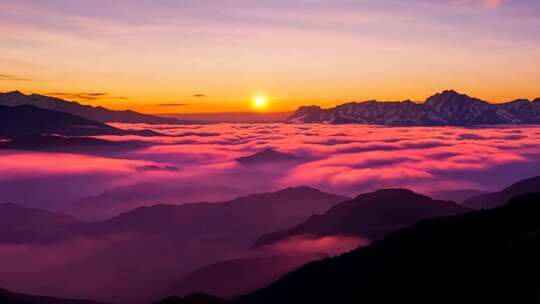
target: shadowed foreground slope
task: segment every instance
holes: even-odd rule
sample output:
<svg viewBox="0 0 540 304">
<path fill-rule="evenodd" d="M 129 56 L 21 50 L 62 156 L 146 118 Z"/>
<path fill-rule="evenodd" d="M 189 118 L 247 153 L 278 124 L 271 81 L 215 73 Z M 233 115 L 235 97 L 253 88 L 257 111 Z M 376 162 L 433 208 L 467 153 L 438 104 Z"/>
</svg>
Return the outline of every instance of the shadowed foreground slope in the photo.
<svg viewBox="0 0 540 304">
<path fill-rule="evenodd" d="M 476 209 L 488 209 L 493 208 L 504 205 L 507 202 L 513 197 L 519 195 L 533 192 L 540 191 L 540 176 L 536 176 L 531 178 L 519 181 L 498 192 L 488 193 L 472 197 L 464 201 L 462 204 L 468 207 Z"/>
<path fill-rule="evenodd" d="M 34 296 L 17 293 L 12 292 L 2 288 L 0 288 L 0 303 L 5 304 L 100 304 L 100 302 L 90 301 L 91 300 L 69 299 L 63 299 L 50 297 L 38 296 Z"/>
<path fill-rule="evenodd" d="M 287 275 L 268 287 L 236 300 L 237 304 L 361 303 L 536 303 L 540 284 L 538 278 L 540 246 L 540 192 L 517 197 L 504 207 L 422 222 L 412 227 L 396 232 L 365 248 L 358 249 L 338 257 L 311 263 Z"/>
<path fill-rule="evenodd" d="M 352 236 L 373 240 L 381 238 L 389 233 L 414 224 L 422 220 L 432 219 L 447 216 L 461 214 L 470 210 L 451 201 L 434 200 L 429 197 L 415 193 L 406 189 L 385 189 L 360 195 L 353 199 L 338 204 L 322 215 L 314 215 L 304 222 L 289 230 L 279 231 L 260 237 L 254 246 L 263 246 L 278 242 L 292 237 L 305 236 L 319 237 L 336 235 L 341 236 Z"/>
</svg>

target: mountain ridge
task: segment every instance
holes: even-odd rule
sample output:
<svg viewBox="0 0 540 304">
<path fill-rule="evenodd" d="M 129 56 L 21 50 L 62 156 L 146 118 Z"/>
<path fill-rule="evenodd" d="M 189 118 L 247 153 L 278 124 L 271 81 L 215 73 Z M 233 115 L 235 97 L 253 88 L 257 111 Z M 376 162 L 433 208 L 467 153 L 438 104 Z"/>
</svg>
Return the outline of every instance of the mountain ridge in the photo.
<svg viewBox="0 0 540 304">
<path fill-rule="evenodd" d="M 191 121 L 145 114 L 129 110 L 117 111 L 98 106 L 83 105 L 75 101 L 69 101 L 59 98 L 36 94 L 26 95 L 18 91 L 10 91 L 12 92 L 0 93 L 0 105 L 9 106 L 31 105 L 40 108 L 72 114 L 91 120 L 98 121 L 104 123 L 112 122 L 131 123 L 162 124 L 187 124 L 192 123 Z"/>
<path fill-rule="evenodd" d="M 288 274 L 269 286 L 251 294 L 237 298 L 231 303 L 240 304 L 338 303 L 491 303 L 509 304 L 513 303 L 536 304 L 539 295 L 540 281 L 534 274 L 540 269 L 537 256 L 540 252 L 539 218 L 540 214 L 540 193 L 532 193 L 515 197 L 503 207 L 425 221 L 391 234 L 367 246 L 336 257 L 313 262 Z"/>
<path fill-rule="evenodd" d="M 352 123 L 397 126 L 459 126 L 482 125 L 513 124 L 540 124 L 540 98 L 533 101 L 522 99 L 504 103 L 492 103 L 451 90 L 446 90 L 427 98 L 424 103 L 416 103 L 409 100 L 398 102 L 367 101 L 361 102 L 351 102 L 326 109 L 316 106 L 302 106 L 291 116 L 286 120 L 290 123 L 321 123 L 344 124 Z"/>
<path fill-rule="evenodd" d="M 503 205 L 513 197 L 515 196 L 540 190 L 540 176 L 537 176 L 526 179 L 518 181 L 503 189 L 501 191 L 488 193 L 483 194 L 474 196 L 462 202 L 462 205 L 475 209 L 488 209 L 498 207 Z"/>
<path fill-rule="evenodd" d="M 254 247 L 266 246 L 293 237 L 307 236 L 314 237 L 337 236 L 351 236 L 375 240 L 389 233 L 416 223 L 421 220 L 425 220 L 445 216 L 456 215 L 470 210 L 454 202 L 435 200 L 407 189 L 384 189 L 373 192 L 362 194 L 353 199 L 339 203 L 323 214 L 313 216 L 301 223 L 288 230 L 277 231 L 260 237 L 255 243 Z"/>
<path fill-rule="evenodd" d="M 30 105 L 10 106 L 6 106 L 0 105 L 0 120 L 2 123 L 2 128 L 0 128 L 0 138 L 5 138 L 10 139 L 20 136 L 41 134 L 71 136 L 121 135 L 157 136 L 162 134 L 149 130 L 124 130 L 113 127 L 106 124 L 68 113 L 44 109 Z"/>
</svg>

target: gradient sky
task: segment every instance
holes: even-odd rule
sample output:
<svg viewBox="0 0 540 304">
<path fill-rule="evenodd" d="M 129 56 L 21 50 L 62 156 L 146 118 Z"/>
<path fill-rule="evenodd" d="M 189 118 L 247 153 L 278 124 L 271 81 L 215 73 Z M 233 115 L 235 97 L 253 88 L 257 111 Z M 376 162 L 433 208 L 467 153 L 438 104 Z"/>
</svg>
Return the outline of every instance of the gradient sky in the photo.
<svg viewBox="0 0 540 304">
<path fill-rule="evenodd" d="M 379 99 L 383 100 L 424 99 L 437 91 L 450 88 L 496 102 L 519 98 L 535 98 L 540 96 L 540 1 L 536 0 L 209 0 L 104 0 L 82 1 L 60 0 L 0 0 L 0 91 L 20 90 L 26 93 L 51 94 L 93 105 L 102 105 L 116 109 L 131 108 L 139 111 L 157 113 L 188 112 L 249 111 L 253 95 L 268 96 L 271 111 L 294 110 L 297 106 L 311 104 L 330 106 L 353 100 Z"/>
</svg>

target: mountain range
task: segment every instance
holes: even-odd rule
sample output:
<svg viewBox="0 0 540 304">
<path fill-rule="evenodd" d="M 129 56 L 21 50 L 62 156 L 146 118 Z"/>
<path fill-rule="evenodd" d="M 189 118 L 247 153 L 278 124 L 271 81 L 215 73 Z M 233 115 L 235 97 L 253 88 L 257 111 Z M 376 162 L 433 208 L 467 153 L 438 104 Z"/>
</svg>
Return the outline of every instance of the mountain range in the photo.
<svg viewBox="0 0 540 304">
<path fill-rule="evenodd" d="M 9 141 L 0 141 L 0 149 L 20 150 L 43 151 L 49 151 L 65 153 L 97 154 L 101 153 L 105 154 L 109 154 L 114 151 L 126 151 L 134 149 L 141 148 L 142 144 L 127 142 L 118 142 L 95 138 L 89 137 L 68 137 L 53 135 L 48 135 L 35 134 L 31 135 L 25 135 L 16 137 Z"/>
<path fill-rule="evenodd" d="M 314 215 L 304 222 L 288 230 L 276 232 L 260 237 L 255 244 L 256 247 L 268 245 L 280 241 L 296 236 L 322 237 L 327 236 L 350 236 L 364 238 L 371 240 L 377 239 L 399 229 L 412 225 L 420 221 L 440 217 L 466 213 L 469 209 L 453 202 L 436 200 L 430 198 L 405 189 L 386 189 L 360 195 L 352 200 L 341 202 L 322 215 Z"/>
<path fill-rule="evenodd" d="M 519 195 L 533 192 L 540 191 L 540 176 L 537 176 L 517 182 L 502 190 L 498 192 L 488 193 L 474 196 L 462 202 L 463 205 L 471 208 L 478 209 L 486 209 L 495 208 L 503 205 L 509 201 L 513 197 Z"/>
<path fill-rule="evenodd" d="M 137 274 L 138 264 L 143 257 L 150 270 L 159 260 L 174 259 L 164 263 L 168 279 L 155 281 L 166 285 L 154 294 L 170 294 L 185 295 L 201 291 L 228 298 L 241 293 L 248 293 L 265 285 L 270 285 L 246 296 L 233 299 L 234 304 L 299 303 L 388 303 L 398 301 L 420 303 L 490 303 L 529 303 L 530 288 L 540 286 L 526 279 L 527 272 L 538 273 L 539 236 L 540 194 L 519 197 L 507 205 L 489 210 L 474 211 L 451 202 L 434 200 L 405 189 L 389 189 L 363 194 L 353 199 L 325 193 L 308 187 L 297 187 L 270 193 L 256 194 L 221 203 L 202 203 L 174 206 L 166 205 L 138 208 L 106 221 L 85 223 L 66 215 L 9 204 L 0 204 L 0 243 L 6 245 L 43 246 L 68 243 L 57 241 L 89 239 L 95 242 L 117 236 L 129 236 L 129 242 L 119 249 L 119 253 L 131 252 L 120 261 L 117 256 L 110 257 L 123 271 Z M 249 257 L 238 257 L 238 252 L 244 252 L 258 237 L 279 230 L 260 239 L 261 245 L 271 244 L 292 236 L 309 234 L 313 237 L 335 235 L 369 237 L 372 244 L 334 258 L 325 258 L 317 252 L 302 256 L 253 255 Z M 224 300 L 202 294 L 169 298 L 160 303 L 228 303 Z M 509 187 L 531 192 L 538 189 L 529 179 Z M 132 299 L 158 288 L 158 283 L 133 293 Z M 179 272 L 181 263 L 194 266 L 189 272 Z M 215 259 L 228 252 L 237 258 Z M 161 277 L 145 269 L 147 275 L 155 280 Z M 515 301 L 517 292 L 524 296 L 523 302 Z M 99 256 L 96 262 L 103 263 L 107 256 Z M 6 303 L 23 304 L 28 302 L 20 301 Z M 318 261 L 299 267 L 310 260 Z M 308 218 L 310 214 L 322 214 Z M 50 303 L 35 301 L 29 303 Z"/>
<path fill-rule="evenodd" d="M 0 288 L 0 303 L 5 304 L 106 304 L 94 301 L 78 299 L 64 299 L 49 297 L 28 295 L 20 293 L 13 292 L 6 289 Z"/>
<path fill-rule="evenodd" d="M 58 239 L 68 235 L 104 236 L 125 233 L 148 235 L 156 235 L 177 240 L 192 240 L 208 238 L 232 244 L 242 243 L 247 247 L 261 234 L 278 229 L 282 229 L 304 220 L 313 214 L 326 211 L 337 203 L 347 199 L 347 197 L 325 193 L 313 188 L 305 187 L 283 189 L 277 192 L 248 195 L 227 202 L 213 203 L 194 203 L 179 205 L 159 205 L 137 208 L 104 221 L 90 222 L 81 222 L 69 216 L 33 208 L 26 208 L 10 203 L 0 204 L 0 243 L 10 243 L 17 239 L 23 242 L 45 242 Z"/>
<path fill-rule="evenodd" d="M 2 123 L 0 130 L 0 138 L 11 139 L 20 136 L 40 134 L 47 134 L 69 136 L 85 136 L 108 135 L 129 135 L 152 136 L 160 135 L 159 133 L 149 130 L 122 130 L 105 124 L 100 122 L 89 120 L 85 118 L 62 112 L 48 110 L 29 105 L 15 106 L 0 106 L 0 120 Z"/>
<path fill-rule="evenodd" d="M 14 92 L 0 93 L 0 105 L 9 106 L 14 106 L 29 105 L 44 109 L 67 113 L 85 118 L 89 120 L 105 123 L 111 122 L 132 123 L 161 124 L 180 124 L 191 123 L 190 121 L 152 115 L 144 114 L 129 110 L 121 111 L 113 111 L 100 106 L 95 107 L 61 99 L 37 94 L 26 95 L 18 91 L 12 91 Z"/>
<path fill-rule="evenodd" d="M 74 218 L 63 214 L 32 208 L 25 208 L 12 203 L 2 203 L 0 206 L 0 243 L 6 244 L 17 244 L 44 243 L 61 239 L 67 236 L 70 232 L 71 227 L 82 224 L 82 223 Z"/>
<path fill-rule="evenodd" d="M 422 103 L 413 102 L 409 100 L 401 102 L 384 102 L 376 101 L 354 102 L 348 103 L 327 109 L 323 109 L 317 106 L 300 107 L 287 121 L 291 123 L 329 123 L 338 124 L 355 123 L 394 126 L 459 126 L 482 125 L 511 124 L 540 124 L 540 98 L 530 101 L 525 99 L 521 99 L 509 102 L 495 104 L 451 90 L 447 90 L 432 96 Z"/>
<path fill-rule="evenodd" d="M 537 275 L 540 268 L 538 257 L 540 253 L 540 192 L 516 197 L 503 207 L 479 211 L 422 222 L 391 234 L 367 247 L 357 249 L 337 257 L 324 259 L 307 265 L 286 275 L 276 282 L 247 296 L 236 298 L 234 304 L 361 303 L 466 303 L 536 304 L 540 298 L 540 280 Z"/>
<path fill-rule="evenodd" d="M 322 192 L 316 189 L 308 187 L 298 187 L 285 189 L 275 192 L 249 195 L 225 202 L 217 203 L 195 203 L 179 205 L 159 205 L 138 208 L 102 222 L 94 223 L 87 232 L 92 234 L 137 233 L 151 234 L 170 237 L 177 240 L 213 239 L 215 243 L 221 241 L 231 244 L 242 244 L 249 246 L 249 242 L 256 239 L 262 233 L 273 230 L 277 227 L 287 227 L 303 220 L 315 213 L 326 211 L 337 203 L 347 199 L 346 197 Z"/>
<path fill-rule="evenodd" d="M 231 299 L 238 295 L 246 294 L 264 286 L 267 286 L 287 273 L 315 260 L 319 260 L 325 257 L 325 254 L 313 254 L 288 256 L 267 256 L 243 258 L 222 261 L 203 267 L 184 277 L 171 288 L 171 293 L 178 295 L 188 295 L 194 292 L 203 292 L 227 299 Z"/>
</svg>

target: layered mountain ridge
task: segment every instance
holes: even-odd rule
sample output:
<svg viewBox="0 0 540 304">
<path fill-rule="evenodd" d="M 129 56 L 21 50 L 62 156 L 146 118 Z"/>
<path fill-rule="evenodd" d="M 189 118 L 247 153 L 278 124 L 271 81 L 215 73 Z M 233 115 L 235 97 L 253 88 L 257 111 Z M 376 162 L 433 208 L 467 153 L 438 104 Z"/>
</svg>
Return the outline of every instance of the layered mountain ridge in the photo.
<svg viewBox="0 0 540 304">
<path fill-rule="evenodd" d="M 18 91 L 12 91 L 14 92 L 0 93 L 0 105 L 15 107 L 16 106 L 31 105 L 43 109 L 67 113 L 85 118 L 89 120 L 105 123 L 111 122 L 132 123 L 161 124 L 176 124 L 191 123 L 190 121 L 139 113 L 131 110 L 117 111 L 107 109 L 99 106 L 95 107 L 87 105 L 83 105 L 77 102 L 64 100 L 59 98 L 52 97 L 36 94 L 26 95 Z"/>
<path fill-rule="evenodd" d="M 301 107 L 286 121 L 292 123 L 326 123 L 341 124 L 352 123 L 397 126 L 460 126 L 506 124 L 540 124 L 540 98 L 530 101 L 526 99 L 519 99 L 510 102 L 495 104 L 451 90 L 447 90 L 429 97 L 424 103 L 416 103 L 409 100 L 400 102 L 382 102 L 378 101 L 352 102 L 340 105 L 333 108 L 326 109 L 316 106 L 307 106 Z"/>
</svg>

